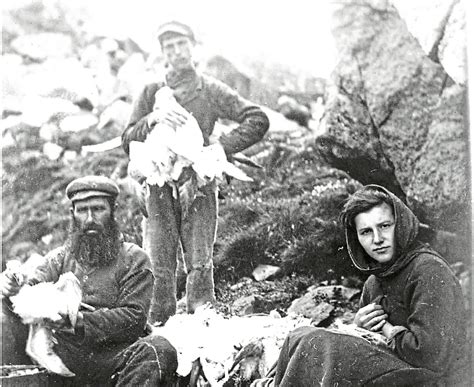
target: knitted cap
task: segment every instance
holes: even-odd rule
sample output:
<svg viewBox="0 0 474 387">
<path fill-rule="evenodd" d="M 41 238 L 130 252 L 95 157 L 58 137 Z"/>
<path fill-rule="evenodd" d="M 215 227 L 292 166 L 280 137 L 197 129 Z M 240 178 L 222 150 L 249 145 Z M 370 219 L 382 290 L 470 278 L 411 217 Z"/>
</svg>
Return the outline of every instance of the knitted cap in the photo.
<svg viewBox="0 0 474 387">
<path fill-rule="evenodd" d="M 120 192 L 118 187 L 114 181 L 104 176 L 99 176 L 91 175 L 76 179 L 70 182 L 66 189 L 66 196 L 73 202 L 86 199 L 92 197 L 111 197 L 115 199 Z"/>
</svg>

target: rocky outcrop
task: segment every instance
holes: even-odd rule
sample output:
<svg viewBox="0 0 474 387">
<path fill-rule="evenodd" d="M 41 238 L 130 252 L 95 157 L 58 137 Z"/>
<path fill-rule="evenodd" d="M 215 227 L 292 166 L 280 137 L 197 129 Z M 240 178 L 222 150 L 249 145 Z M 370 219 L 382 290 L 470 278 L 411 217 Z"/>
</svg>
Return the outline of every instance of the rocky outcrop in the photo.
<svg viewBox="0 0 474 387">
<path fill-rule="evenodd" d="M 464 255 L 468 244 L 467 238 L 469 203 L 468 148 L 465 86 L 454 82 L 443 66 L 430 58 L 407 28 L 406 24 L 397 11 L 388 1 L 365 0 L 356 2 L 350 1 L 340 2 L 334 13 L 334 34 L 341 53 L 341 59 L 334 73 L 334 86 L 329 92 L 327 111 L 324 120 L 325 132 L 316 142 L 319 153 L 333 166 L 344 170 L 352 177 L 363 183 L 377 183 L 387 187 L 408 203 L 421 220 L 433 228 L 452 232 L 464 239 L 463 247 Z"/>
<path fill-rule="evenodd" d="M 44 33 L 26 35 L 20 36 L 11 42 L 11 47 L 20 54 L 32 60 L 39 61 L 47 59 L 45 58 L 58 57 L 67 57 L 73 55 L 73 44 L 72 39 L 69 35 L 49 32 L 42 32 Z"/>
<path fill-rule="evenodd" d="M 396 7 L 411 34 L 418 40 L 424 52 L 434 61 L 441 64 L 452 79 L 457 83 L 466 84 L 467 80 L 467 61 L 466 48 L 467 44 L 466 25 L 467 0 L 436 0 L 409 2 L 402 0 L 392 0 L 393 5 Z"/>
</svg>

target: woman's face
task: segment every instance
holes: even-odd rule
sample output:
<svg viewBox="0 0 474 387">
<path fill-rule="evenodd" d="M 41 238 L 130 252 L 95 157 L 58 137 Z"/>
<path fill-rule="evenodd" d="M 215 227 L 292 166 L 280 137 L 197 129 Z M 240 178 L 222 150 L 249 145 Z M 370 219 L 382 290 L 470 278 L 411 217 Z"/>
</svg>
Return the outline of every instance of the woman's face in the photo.
<svg viewBox="0 0 474 387">
<path fill-rule="evenodd" d="M 395 255 L 396 244 L 395 237 L 395 220 L 392 209 L 388 204 L 382 203 L 365 212 L 360 213 L 354 218 L 357 235 L 359 242 L 368 255 L 377 262 L 382 263 L 386 263 L 391 261 Z"/>
</svg>

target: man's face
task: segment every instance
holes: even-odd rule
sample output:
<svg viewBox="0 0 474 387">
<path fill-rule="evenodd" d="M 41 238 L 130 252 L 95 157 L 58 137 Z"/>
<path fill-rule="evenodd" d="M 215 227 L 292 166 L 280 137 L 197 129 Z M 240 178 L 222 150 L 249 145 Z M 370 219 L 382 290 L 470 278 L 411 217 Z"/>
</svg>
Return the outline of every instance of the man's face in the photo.
<svg viewBox="0 0 474 387">
<path fill-rule="evenodd" d="M 355 225 L 359 242 L 368 255 L 377 262 L 384 263 L 390 262 L 395 255 L 396 242 L 395 239 L 395 221 L 392 209 L 388 204 L 384 203 L 374 207 L 367 211 L 358 214 L 355 218 Z"/>
<path fill-rule="evenodd" d="M 105 230 L 105 228 L 111 217 L 111 208 L 108 200 L 103 197 L 93 197 L 78 201 L 74 204 L 73 212 L 73 216 L 79 228 L 85 235 L 94 236 Z"/>
<path fill-rule="evenodd" d="M 162 51 L 165 56 L 167 61 L 172 67 L 174 69 L 178 71 L 193 68 L 193 51 L 194 45 L 191 39 L 185 36 L 176 35 L 172 36 L 163 38 L 161 44 Z"/>
</svg>

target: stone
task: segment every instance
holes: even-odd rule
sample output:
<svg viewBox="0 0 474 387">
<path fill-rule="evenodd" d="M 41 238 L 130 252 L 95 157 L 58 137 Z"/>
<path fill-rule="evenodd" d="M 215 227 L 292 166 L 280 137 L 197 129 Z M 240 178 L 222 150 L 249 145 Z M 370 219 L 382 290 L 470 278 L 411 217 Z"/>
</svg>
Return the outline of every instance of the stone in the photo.
<svg viewBox="0 0 474 387">
<path fill-rule="evenodd" d="M 78 154 L 76 151 L 72 150 L 65 150 L 63 156 L 63 160 L 66 162 L 71 162 L 75 160 L 78 156 Z"/>
<path fill-rule="evenodd" d="M 271 265 L 266 265 L 260 264 L 252 273 L 252 275 L 256 281 L 262 281 L 274 276 L 281 272 L 281 268 Z"/>
<path fill-rule="evenodd" d="M 18 37 L 11 42 L 11 47 L 20 54 L 38 61 L 42 61 L 48 58 L 57 57 L 67 57 L 73 55 L 73 45 L 71 36 L 62 33 L 42 32 L 41 33 L 29 34 Z"/>
<path fill-rule="evenodd" d="M 1 140 L 1 147 L 4 148 L 11 147 L 15 145 L 16 143 L 14 138 L 13 137 L 11 132 L 9 131 L 5 131 L 7 132 L 3 132 Z"/>
<path fill-rule="evenodd" d="M 83 113 L 71 115 L 64 118 L 60 123 L 60 129 L 64 132 L 79 132 L 90 128 L 97 125 L 99 121 L 96 115 L 89 113 Z"/>
<path fill-rule="evenodd" d="M 48 245 L 52 242 L 54 237 L 53 236 L 52 234 L 46 234 L 48 235 L 44 235 L 41 239 L 41 240 L 44 244 Z"/>
<path fill-rule="evenodd" d="M 239 316 L 250 315 L 250 314 L 259 313 L 261 310 L 261 305 L 263 304 L 263 300 L 261 296 L 255 295 L 248 296 L 242 297 L 234 301 L 231 307 L 232 312 Z"/>
<path fill-rule="evenodd" d="M 70 101 L 60 98 L 34 96 L 28 96 L 23 99 L 22 121 L 30 126 L 39 127 L 49 122 L 52 118 L 60 115 L 77 113 L 80 109 Z"/>
<path fill-rule="evenodd" d="M 21 115 L 10 115 L 0 121 L 0 127 L 1 133 L 4 133 L 10 129 L 15 127 L 19 125 L 23 122 L 22 119 Z"/>
<path fill-rule="evenodd" d="M 236 283 L 230 287 L 230 290 L 235 291 L 236 291 L 243 288 L 244 287 L 253 282 L 251 278 L 247 277 L 243 277 Z"/>
<path fill-rule="evenodd" d="M 350 288 L 340 285 L 328 285 L 326 286 L 313 286 L 308 289 L 311 293 L 313 297 L 317 296 L 326 298 L 331 299 L 338 299 L 342 298 L 346 301 L 351 301 L 353 298 L 361 293 L 361 289 Z"/>
<path fill-rule="evenodd" d="M 51 160 L 58 160 L 60 157 L 64 149 L 60 146 L 54 143 L 50 142 L 43 144 L 43 153 Z"/>
<path fill-rule="evenodd" d="M 334 306 L 327 302 L 323 301 L 322 302 L 315 299 L 311 293 L 304 294 L 304 296 L 293 301 L 291 305 L 288 309 L 288 314 L 300 315 L 311 319 L 312 324 L 316 326 L 331 316 L 331 315 L 334 310 Z"/>
<path fill-rule="evenodd" d="M 73 102 L 88 99 L 93 106 L 98 106 L 99 96 L 98 89 L 92 73 L 80 63 L 80 61 L 74 58 L 51 58 L 40 64 L 29 65 L 25 71 L 23 76 L 16 86 L 20 95 L 29 95 L 61 97 L 69 100 Z"/>
</svg>

